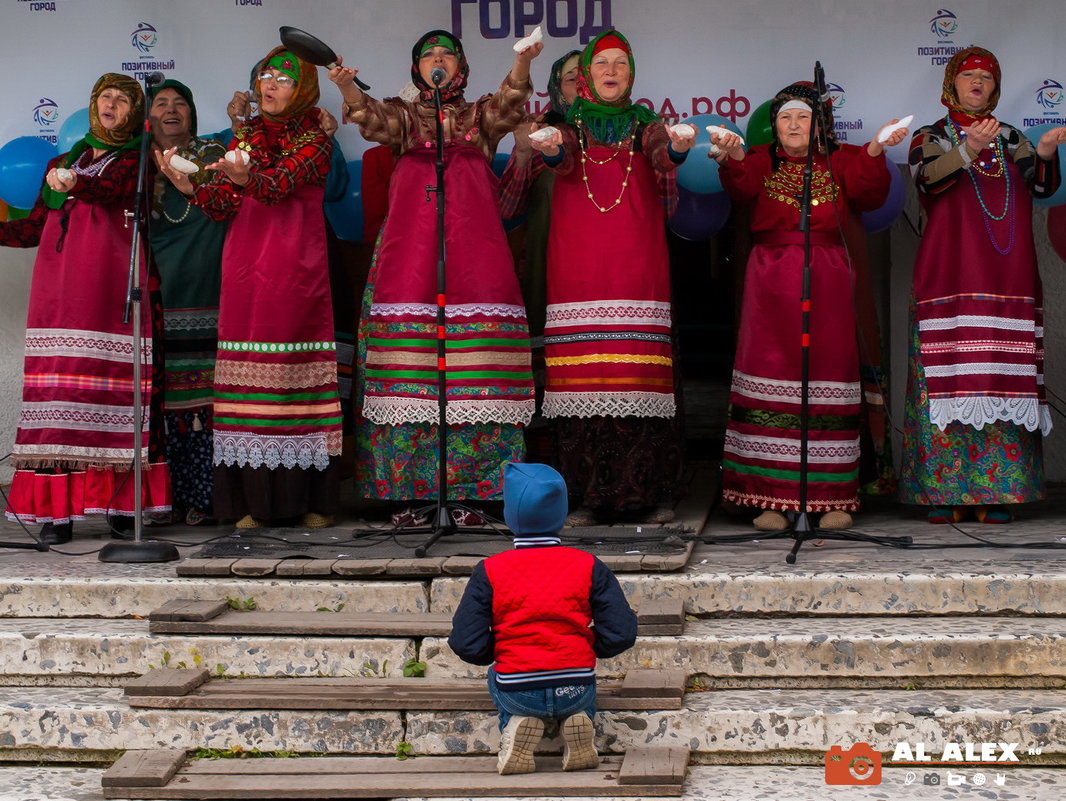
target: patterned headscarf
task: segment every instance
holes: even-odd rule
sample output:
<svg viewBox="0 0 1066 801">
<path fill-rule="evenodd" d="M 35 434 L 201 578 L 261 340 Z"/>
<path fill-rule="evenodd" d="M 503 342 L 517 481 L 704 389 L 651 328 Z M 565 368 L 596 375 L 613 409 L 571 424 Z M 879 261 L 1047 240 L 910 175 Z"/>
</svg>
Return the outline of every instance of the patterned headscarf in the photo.
<svg viewBox="0 0 1066 801">
<path fill-rule="evenodd" d="M 800 81 L 789 85 L 778 92 L 772 100 L 770 109 L 771 119 L 774 120 L 784 104 L 793 100 L 799 101 L 807 105 L 815 116 L 819 105 L 819 96 L 812 82 L 808 81 Z M 831 99 L 827 99 L 821 105 L 821 121 L 830 152 L 837 148 Z M 776 121 L 772 127 L 775 144 L 777 142 Z"/>
<path fill-rule="evenodd" d="M 570 103 L 563 97 L 561 85 L 564 74 L 580 64 L 581 51 L 576 49 L 567 53 L 553 63 L 547 86 L 547 91 L 549 98 L 549 106 L 544 115 L 544 123 L 549 124 L 565 121 L 565 116 L 570 107 Z"/>
<path fill-rule="evenodd" d="M 949 109 L 952 119 L 959 124 L 968 125 L 990 116 L 996 107 L 1000 98 L 1001 70 L 999 62 L 991 52 L 979 47 L 970 47 L 957 52 L 946 65 L 942 88 L 941 103 Z M 966 69 L 975 68 L 985 69 L 993 74 L 996 86 L 989 99 L 987 106 L 976 115 L 964 109 L 961 105 L 954 84 L 958 73 L 964 71 L 964 65 Z"/>
<path fill-rule="evenodd" d="M 168 79 L 155 86 L 149 87 L 149 103 L 153 103 L 155 98 L 162 90 L 171 89 L 177 92 L 187 102 L 190 112 L 190 136 L 195 138 L 197 130 L 197 118 L 196 109 L 191 90 L 184 84 L 174 79 Z"/>
<path fill-rule="evenodd" d="M 635 76 L 635 63 L 631 47 L 625 37 L 616 30 L 608 29 L 587 44 L 581 55 L 581 69 L 577 81 L 577 97 L 567 113 L 566 121 L 574 124 L 583 123 L 597 141 L 613 145 L 631 136 L 638 124 L 657 121 L 657 115 L 645 106 L 631 103 L 630 96 Z M 605 102 L 596 92 L 591 74 L 591 65 L 594 55 L 605 47 L 619 47 L 625 51 L 628 57 L 630 70 L 629 84 L 618 99 Z M 601 41 L 606 39 L 605 44 L 601 47 Z"/>
<path fill-rule="evenodd" d="M 282 45 L 271 50 L 259 63 L 260 70 L 278 56 L 286 66 L 276 68 L 288 74 L 297 73 L 298 77 L 294 92 L 284 110 L 279 114 L 268 114 L 263 110 L 261 101 L 262 95 L 261 82 L 256 77 L 255 86 L 255 94 L 260 100 L 259 112 L 266 120 L 277 123 L 300 117 L 309 110 L 317 106 L 320 98 L 317 67 L 295 56 Z"/>
<path fill-rule="evenodd" d="M 139 137 L 143 127 L 145 108 L 144 94 L 138 82 L 127 75 L 116 73 L 106 73 L 98 79 L 92 90 L 89 105 L 90 132 L 87 138 L 92 146 L 108 150 L 122 148 Z M 123 124 L 109 130 L 102 125 L 97 106 L 98 97 L 108 88 L 115 88 L 125 93 L 130 99 L 130 110 Z"/>
<path fill-rule="evenodd" d="M 458 60 L 458 69 L 449 81 L 440 87 L 442 102 L 446 103 L 462 97 L 469 75 L 469 66 L 459 38 L 450 32 L 440 29 L 436 29 L 423 34 L 412 48 L 412 64 L 411 71 L 412 81 L 419 91 L 419 99 L 424 102 L 432 102 L 434 97 L 434 87 L 425 80 L 420 73 L 419 66 L 422 53 L 430 47 L 439 45 L 453 49 Z"/>
</svg>

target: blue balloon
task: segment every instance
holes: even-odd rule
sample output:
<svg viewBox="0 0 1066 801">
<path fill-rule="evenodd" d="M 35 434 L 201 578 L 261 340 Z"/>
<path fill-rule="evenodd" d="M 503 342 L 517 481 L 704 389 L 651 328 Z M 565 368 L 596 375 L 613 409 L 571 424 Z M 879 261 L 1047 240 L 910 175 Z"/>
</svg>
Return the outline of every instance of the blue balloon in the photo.
<svg viewBox="0 0 1066 801">
<path fill-rule="evenodd" d="M 59 153 L 66 153 L 89 132 L 90 125 L 89 118 L 89 109 L 85 107 L 71 113 L 60 128 L 57 137 L 57 144 Z"/>
<path fill-rule="evenodd" d="M 677 169 L 677 181 L 680 186 L 692 192 L 704 194 L 720 193 L 723 188 L 718 172 L 719 166 L 717 162 L 709 157 L 711 145 L 710 136 L 704 128 L 708 125 L 716 125 L 726 128 L 740 135 L 739 127 L 722 116 L 711 114 L 704 114 L 686 118 L 683 122 L 695 126 L 697 133 L 697 143 L 690 150 L 686 159 Z"/>
<path fill-rule="evenodd" d="M 877 233 L 888 229 L 896 220 L 903 208 L 906 197 L 905 182 L 899 167 L 889 161 L 888 167 L 890 175 L 890 186 L 888 195 L 884 204 L 878 209 L 862 213 L 862 221 L 864 229 L 869 233 Z"/>
<path fill-rule="evenodd" d="M 669 228 L 677 235 L 685 239 L 696 241 L 708 240 L 717 234 L 729 218 L 731 210 L 731 202 L 728 194 L 722 192 L 711 194 L 697 193 L 678 186 L 679 201 L 677 208 L 668 221 Z"/>
<path fill-rule="evenodd" d="M 39 194 L 47 165 L 50 160 L 58 155 L 56 147 L 50 143 L 34 136 L 23 136 L 10 141 L 0 149 L 0 198 L 10 206 L 22 209 L 29 209 L 33 207 Z"/>
<path fill-rule="evenodd" d="M 493 157 L 491 168 L 497 178 L 501 178 L 510 158 L 511 153 L 498 153 Z"/>
<path fill-rule="evenodd" d="M 1052 196 L 1048 198 L 1033 198 L 1034 205 L 1048 207 L 1058 206 L 1066 202 L 1066 182 L 1063 182 Z M 1027 129 L 1024 133 L 1035 148 L 1041 136 L 1047 131 L 1061 126 L 1051 123 L 1043 123 Z M 1059 145 L 1057 149 L 1057 156 L 1059 161 L 1060 169 L 1066 167 L 1066 161 L 1064 161 L 1064 151 L 1066 145 Z"/>
<path fill-rule="evenodd" d="M 335 234 L 341 239 L 348 241 L 364 241 L 364 219 L 361 193 L 362 160 L 348 162 L 349 181 L 345 195 L 339 200 L 323 204 L 326 216 Z"/>
</svg>

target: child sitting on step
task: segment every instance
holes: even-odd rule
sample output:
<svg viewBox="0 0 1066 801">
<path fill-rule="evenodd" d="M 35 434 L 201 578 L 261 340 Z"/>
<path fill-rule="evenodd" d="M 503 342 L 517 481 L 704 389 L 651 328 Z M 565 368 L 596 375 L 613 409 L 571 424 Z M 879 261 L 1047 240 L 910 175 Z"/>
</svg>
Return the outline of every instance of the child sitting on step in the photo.
<svg viewBox="0 0 1066 801">
<path fill-rule="evenodd" d="M 544 464 L 508 463 L 504 475 L 504 519 L 514 535 L 514 549 L 489 557 L 476 566 L 453 618 L 449 646 L 465 662 L 489 666 L 488 689 L 499 712 L 500 742 L 498 772 L 503 775 L 535 771 L 534 749 L 543 736 L 546 722 L 559 721 L 564 744 L 562 770 L 594 768 L 600 761 L 594 745 L 593 719 L 596 699 L 595 659 L 617 656 L 634 644 L 638 622 L 611 570 L 593 555 L 561 544 L 559 534 L 567 514 L 567 487 L 560 473 Z"/>
</svg>

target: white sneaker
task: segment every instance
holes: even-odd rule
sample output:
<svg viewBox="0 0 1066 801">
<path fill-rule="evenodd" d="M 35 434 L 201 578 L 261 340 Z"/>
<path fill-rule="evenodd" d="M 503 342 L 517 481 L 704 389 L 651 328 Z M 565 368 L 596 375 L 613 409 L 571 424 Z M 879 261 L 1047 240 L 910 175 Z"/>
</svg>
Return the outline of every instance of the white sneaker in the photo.
<svg viewBox="0 0 1066 801">
<path fill-rule="evenodd" d="M 562 767 L 564 771 L 587 769 L 596 767 L 599 763 L 599 757 L 594 744 L 594 729 L 592 721 L 586 713 L 582 712 L 568 718 L 562 723 L 561 730 L 564 742 L 564 746 Z"/>
<path fill-rule="evenodd" d="M 544 731 L 544 722 L 538 718 L 513 716 L 509 721 L 501 733 L 497 772 L 501 775 L 535 772 L 534 749 L 542 738 Z"/>
</svg>

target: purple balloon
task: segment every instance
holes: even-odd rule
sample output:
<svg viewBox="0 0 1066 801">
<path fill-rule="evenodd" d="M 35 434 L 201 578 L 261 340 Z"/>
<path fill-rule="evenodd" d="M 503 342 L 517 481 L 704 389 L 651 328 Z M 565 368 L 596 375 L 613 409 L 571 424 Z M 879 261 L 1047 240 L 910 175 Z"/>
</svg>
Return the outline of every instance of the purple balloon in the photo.
<svg viewBox="0 0 1066 801">
<path fill-rule="evenodd" d="M 862 213 L 862 222 L 865 230 L 869 233 L 876 233 L 886 230 L 891 226 L 902 211 L 906 197 L 905 182 L 902 174 L 897 165 L 889 162 L 888 167 L 890 175 L 890 187 L 886 201 L 879 209 Z"/>
<path fill-rule="evenodd" d="M 675 211 L 668 221 L 670 229 L 677 235 L 685 239 L 696 241 L 708 240 L 717 234 L 729 218 L 731 210 L 731 202 L 727 193 L 721 192 L 708 194 L 692 192 L 679 185 L 678 189 L 679 201 Z"/>
</svg>

